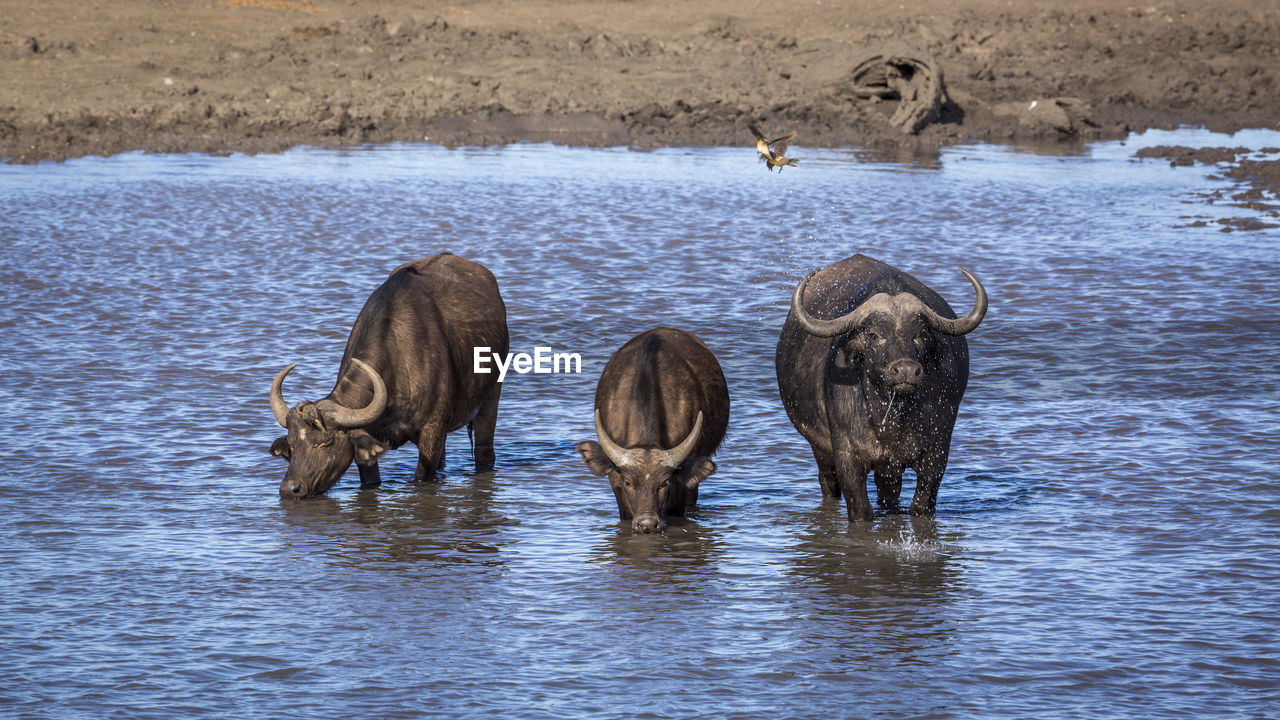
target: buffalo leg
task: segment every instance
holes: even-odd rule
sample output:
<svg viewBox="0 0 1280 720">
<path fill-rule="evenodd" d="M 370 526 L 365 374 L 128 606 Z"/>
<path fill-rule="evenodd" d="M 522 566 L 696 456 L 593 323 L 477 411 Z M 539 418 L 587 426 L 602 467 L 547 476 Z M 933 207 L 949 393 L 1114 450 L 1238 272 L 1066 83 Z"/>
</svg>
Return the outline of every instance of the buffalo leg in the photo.
<svg viewBox="0 0 1280 720">
<path fill-rule="evenodd" d="M 495 462 L 494 440 L 501 385 L 497 383 L 492 389 L 472 423 L 475 444 L 473 452 L 476 472 L 487 472 L 493 470 Z"/>
<path fill-rule="evenodd" d="M 851 448 L 846 441 L 838 443 L 835 452 L 837 478 L 846 503 L 848 517 L 850 522 L 859 520 L 870 521 L 874 517 L 866 486 L 867 474 L 870 468 L 856 457 Z"/>
<path fill-rule="evenodd" d="M 837 477 L 836 467 L 831 454 L 822 451 L 813 446 L 813 452 L 818 468 L 818 479 L 820 484 L 823 500 L 840 498 L 840 486 Z"/>
<path fill-rule="evenodd" d="M 840 487 L 846 503 L 848 519 L 852 522 L 860 520 L 869 521 L 873 519 L 873 514 L 866 486 L 866 479 L 867 469 L 863 467 L 852 467 L 839 474 Z"/>
<path fill-rule="evenodd" d="M 416 443 L 419 451 L 419 460 L 414 477 L 415 481 L 422 482 L 434 480 L 443 455 L 445 435 L 437 426 L 433 425 L 422 430 Z"/>
<path fill-rule="evenodd" d="M 357 463 L 357 466 L 362 486 L 374 486 L 380 484 L 380 470 L 376 461 L 367 465 Z"/>
<path fill-rule="evenodd" d="M 900 498 L 904 468 L 900 467 L 876 468 L 874 477 L 877 493 L 877 505 L 884 509 L 895 512 L 900 509 Z"/>
<path fill-rule="evenodd" d="M 925 457 L 916 469 L 917 475 L 916 489 L 909 509 L 910 515 L 923 516 L 932 516 L 935 512 L 937 495 L 947 463 L 947 454 L 939 454 Z"/>
</svg>

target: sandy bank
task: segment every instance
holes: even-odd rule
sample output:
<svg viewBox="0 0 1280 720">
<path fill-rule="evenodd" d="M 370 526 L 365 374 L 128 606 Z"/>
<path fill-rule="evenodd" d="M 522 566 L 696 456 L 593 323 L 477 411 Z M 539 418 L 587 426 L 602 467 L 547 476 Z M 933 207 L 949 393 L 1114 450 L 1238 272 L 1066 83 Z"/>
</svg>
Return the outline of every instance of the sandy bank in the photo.
<svg viewBox="0 0 1280 720">
<path fill-rule="evenodd" d="M 269 151 L 300 144 L 339 145 L 428 139 L 445 144 L 488 144 L 528 140 L 584 145 L 751 145 L 746 122 L 800 131 L 796 145 L 928 148 L 963 141 L 1073 141 L 1119 136 L 1130 130 L 1191 124 L 1226 130 L 1248 127 L 1280 128 L 1280 9 L 1271 0 L 1239 0 L 1208 7 L 1184 1 L 1128 6 L 1071 0 L 1049 10 L 1023 3 L 968 0 L 887 5 L 874 2 L 725 2 L 484 1 L 464 4 L 311 0 L 214 0 L 205 3 L 50 0 L 34 4 L 2 1 L 6 22 L 0 45 L 0 157 L 20 162 L 126 151 Z M 908 133 L 890 123 L 900 100 L 861 95 L 852 74 L 859 62 L 887 47 L 907 47 L 934 64 L 944 77 L 945 101 L 919 133 Z"/>
</svg>

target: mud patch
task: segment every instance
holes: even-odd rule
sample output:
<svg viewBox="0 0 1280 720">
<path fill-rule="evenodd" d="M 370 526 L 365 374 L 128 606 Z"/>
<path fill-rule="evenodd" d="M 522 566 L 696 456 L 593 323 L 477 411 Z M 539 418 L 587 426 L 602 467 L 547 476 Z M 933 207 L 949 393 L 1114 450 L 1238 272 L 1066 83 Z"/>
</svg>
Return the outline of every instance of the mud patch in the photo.
<svg viewBox="0 0 1280 720">
<path fill-rule="evenodd" d="M 300 11 L 310 13 L 323 12 L 324 8 L 315 7 L 313 0 L 220 0 L 219 7 L 232 9 L 237 8 L 258 8 L 274 10 Z"/>
<path fill-rule="evenodd" d="M 1198 194 L 1208 203 L 1252 210 L 1259 214 L 1253 217 L 1221 218 L 1213 222 L 1221 226 L 1222 232 L 1265 230 L 1280 227 L 1280 147 L 1270 147 L 1255 151 L 1242 147 L 1215 147 L 1197 148 L 1163 145 L 1140 149 L 1134 156 L 1140 159 L 1166 159 L 1174 167 L 1208 164 L 1219 165 L 1222 169 L 1221 174 L 1211 175 L 1211 179 L 1227 179 L 1235 182 L 1234 187 Z M 1181 227 L 1205 227 L 1210 221 L 1200 220 Z"/>
<path fill-rule="evenodd" d="M 18 163 L 126 151 L 260 151 L 296 145 L 336 146 L 431 139 L 460 145 L 546 139 L 573 145 L 752 145 L 747 122 L 797 129 L 796 147 L 857 147 L 922 153 L 959 142 L 1069 143 L 1127 136 L 1131 131 L 1192 125 L 1217 130 L 1276 127 L 1280 112 L 1280 13 L 1273 0 L 1243 0 L 1211 5 L 1175 0 L 1148 7 L 1101 7 L 1091 0 L 1063 0 L 1051 10 L 979 0 L 925 0 L 907 5 L 869 2 L 802 4 L 765 0 L 747 9 L 730 0 L 634 3 L 477 0 L 462 7 L 427 7 L 384 0 L 229 0 L 157 6 L 120 0 L 49 0 L 9 8 L 0 44 L 0 158 Z M 883 56 L 859 75 L 859 62 L 878 53 Z"/>
</svg>

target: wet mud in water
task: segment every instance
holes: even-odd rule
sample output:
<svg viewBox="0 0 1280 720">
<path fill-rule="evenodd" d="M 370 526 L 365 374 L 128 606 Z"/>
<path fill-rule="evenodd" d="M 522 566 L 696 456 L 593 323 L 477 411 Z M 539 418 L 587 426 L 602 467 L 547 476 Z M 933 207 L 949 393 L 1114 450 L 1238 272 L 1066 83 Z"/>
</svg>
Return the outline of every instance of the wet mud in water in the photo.
<svg viewBox="0 0 1280 720">
<path fill-rule="evenodd" d="M 1220 234 L 1215 220 L 1256 213 L 1198 198 L 1232 184 L 1215 167 L 1133 159 L 1144 146 L 1275 148 L 1277 134 L 1154 133 L 1050 155 L 1028 149 L 969 145 L 907 160 L 870 152 L 806 150 L 784 175 L 765 173 L 749 148 L 628 151 L 525 145 L 454 150 L 422 145 L 232 157 L 129 155 L 0 168 L 0 344 L 11 442 L 0 488 L 0 705 L 11 718 L 368 717 L 1101 718 L 1268 717 L 1278 705 L 1280 492 L 1274 466 L 1280 451 L 1280 257 L 1276 229 Z M 973 270 L 991 295 L 989 313 L 968 339 L 972 368 L 934 518 L 885 515 L 851 526 L 840 503 L 822 501 L 810 448 L 786 420 L 774 375 L 774 349 L 795 283 L 806 273 L 859 251 L 911 272 L 959 308 L 973 300 L 960 266 Z M 330 391 L 350 326 L 367 296 L 399 263 L 445 250 L 483 262 L 499 279 L 516 353 L 542 346 L 583 355 L 582 373 L 507 375 L 498 417 L 495 470 L 475 474 L 465 432 L 452 435 L 439 482 L 415 483 L 412 445 L 384 455 L 380 488 L 361 488 L 354 467 L 323 498 L 282 503 L 283 462 L 266 451 L 280 432 L 267 400 L 273 375 L 292 362 L 288 400 L 315 399 Z M 619 521 L 613 493 L 584 465 L 573 444 L 593 437 L 592 397 L 605 360 L 641 328 L 677 326 L 701 337 L 721 363 L 732 399 L 729 431 L 689 515 L 648 536 Z M 1210 224 L 1183 228 L 1189 202 Z"/>
<path fill-rule="evenodd" d="M 1235 185 L 1228 190 L 1218 189 L 1204 192 L 1201 196 L 1208 203 L 1219 203 L 1258 211 L 1256 216 L 1220 218 L 1216 220 L 1223 232 L 1239 230 L 1265 230 L 1280 228 L 1280 147 L 1267 147 L 1256 151 L 1243 147 L 1210 147 L 1157 146 L 1140 149 L 1134 156 L 1140 158 L 1167 158 L 1173 167 L 1206 164 L 1221 165 L 1221 177 L 1234 181 Z M 1191 224 L 1197 226 L 1207 225 L 1208 221 L 1200 219 Z"/>
<path fill-rule="evenodd" d="M 200 3 L 51 0 L 38 3 L 0 2 L 6 25 L 0 35 L 0 159 L 25 162 L 136 150 L 167 152 L 273 151 L 297 145 L 343 146 L 424 139 L 451 146 L 533 141 L 592 146 L 750 145 L 747 123 L 757 122 L 770 133 L 798 129 L 797 146 L 926 149 L 975 141 L 1077 143 L 1152 127 L 1277 128 L 1280 104 L 1280 11 L 1272 0 L 1233 0 L 1208 4 L 1182 0 L 1127 6 L 1084 0 L 1055 3 L 1054 9 L 994 0 L 928 0 L 913 3 L 737 1 L 623 3 L 483 0 L 464 4 L 378 0 L 222 0 Z"/>
</svg>

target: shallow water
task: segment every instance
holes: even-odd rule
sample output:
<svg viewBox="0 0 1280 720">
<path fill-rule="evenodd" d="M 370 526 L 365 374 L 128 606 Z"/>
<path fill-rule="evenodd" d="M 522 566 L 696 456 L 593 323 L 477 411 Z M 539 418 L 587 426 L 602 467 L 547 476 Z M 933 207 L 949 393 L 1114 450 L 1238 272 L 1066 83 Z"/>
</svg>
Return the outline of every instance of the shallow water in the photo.
<svg viewBox="0 0 1280 720">
<path fill-rule="evenodd" d="M 1280 145 L 1275 132 L 1223 137 L 1187 132 L 1151 134 L 1062 156 L 971 146 L 904 163 L 855 152 L 804 152 L 801 168 L 767 176 L 746 148 L 641 152 L 527 146 L 452 150 L 418 146 L 228 158 L 135 155 L 0 169 L 0 354 L 6 373 L 9 458 L 0 487 L 0 706 L 8 717 L 656 717 L 1273 717 L 1280 705 L 1280 567 L 1280 349 L 1280 235 L 1185 227 L 1186 219 L 1236 211 L 1196 204 L 1212 170 L 1129 159 L 1144 144 Z M 851 528 L 840 505 L 821 501 L 811 454 L 780 408 L 771 360 L 792 287 L 803 273 L 860 251 L 920 276 L 963 313 L 973 296 L 957 266 L 975 271 L 991 293 L 991 312 L 970 338 L 973 369 L 935 519 L 888 516 Z M 266 402 L 272 376 L 287 363 L 299 363 L 284 391 L 290 403 L 328 393 L 351 324 L 369 292 L 399 263 L 444 249 L 484 262 L 500 280 L 516 351 L 540 345 L 583 354 L 582 374 L 509 375 L 502 395 L 495 473 L 473 477 L 465 432 L 451 436 L 442 482 L 415 485 L 412 445 L 384 457 L 382 487 L 361 490 L 354 469 L 324 498 L 284 505 L 276 494 L 285 465 L 265 452 L 279 431 Z M 732 393 L 731 429 L 694 512 L 659 536 L 635 536 L 619 521 L 608 483 L 589 474 L 571 447 L 592 434 L 592 391 L 607 356 L 638 331 L 661 324 L 694 331 L 720 356 Z"/>
</svg>

